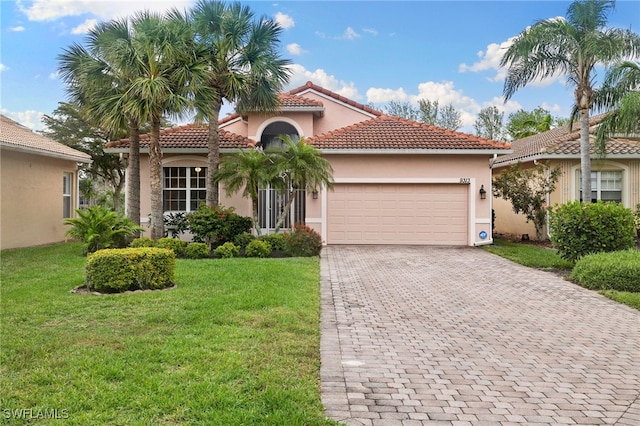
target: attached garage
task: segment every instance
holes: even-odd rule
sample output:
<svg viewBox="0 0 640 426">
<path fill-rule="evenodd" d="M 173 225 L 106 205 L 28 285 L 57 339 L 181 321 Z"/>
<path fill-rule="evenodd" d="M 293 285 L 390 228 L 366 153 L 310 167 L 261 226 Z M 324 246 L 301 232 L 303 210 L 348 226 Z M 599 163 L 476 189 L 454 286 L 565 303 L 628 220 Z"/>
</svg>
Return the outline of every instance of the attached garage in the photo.
<svg viewBox="0 0 640 426">
<path fill-rule="evenodd" d="M 337 183 L 327 195 L 328 210 L 327 225 L 327 244 L 403 244 L 468 245 L 469 203 L 468 185 L 436 183 Z"/>
</svg>

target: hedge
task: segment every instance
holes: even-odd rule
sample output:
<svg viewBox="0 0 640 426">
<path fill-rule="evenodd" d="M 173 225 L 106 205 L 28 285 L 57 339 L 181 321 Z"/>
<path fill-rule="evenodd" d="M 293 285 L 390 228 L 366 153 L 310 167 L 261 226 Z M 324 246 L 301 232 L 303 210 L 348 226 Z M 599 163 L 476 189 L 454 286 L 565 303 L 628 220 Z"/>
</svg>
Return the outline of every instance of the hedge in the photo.
<svg viewBox="0 0 640 426">
<path fill-rule="evenodd" d="M 86 284 L 89 290 L 105 293 L 114 293 L 142 289 L 160 289 L 174 285 L 175 253 L 169 249 L 143 247 L 143 248 L 107 249 L 97 251 L 89 256 L 85 270 L 86 278 Z"/>
<path fill-rule="evenodd" d="M 578 260 L 571 274 L 570 279 L 584 287 L 599 290 L 614 290 L 632 292 L 640 292 L 640 251 L 633 249 L 623 251 L 619 251 L 607 253 L 598 253 L 585 256 Z"/>
</svg>

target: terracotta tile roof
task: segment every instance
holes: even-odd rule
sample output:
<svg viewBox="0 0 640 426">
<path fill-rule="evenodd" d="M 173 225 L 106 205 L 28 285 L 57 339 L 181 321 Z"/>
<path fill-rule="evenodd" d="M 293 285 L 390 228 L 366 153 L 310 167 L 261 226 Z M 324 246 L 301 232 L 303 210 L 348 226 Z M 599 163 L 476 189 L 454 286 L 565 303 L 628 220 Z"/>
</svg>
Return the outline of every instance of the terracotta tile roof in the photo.
<svg viewBox="0 0 640 426">
<path fill-rule="evenodd" d="M 11 149 L 36 153 L 37 154 L 70 160 L 78 162 L 87 163 L 91 163 L 91 157 L 87 154 L 57 142 L 49 138 L 34 132 L 30 129 L 14 121 L 3 115 L 0 115 L 0 146 Z"/>
<path fill-rule="evenodd" d="M 298 107 L 307 108 L 323 108 L 324 106 L 322 102 L 317 100 L 310 99 L 303 96 L 296 96 L 289 94 L 281 94 L 279 95 L 281 107 L 286 109 L 289 108 L 300 108 Z"/>
<path fill-rule="evenodd" d="M 486 139 L 475 136 L 392 116 L 382 115 L 381 116 L 306 139 L 309 143 L 322 150 L 429 150 L 510 150 L 510 144 Z"/>
<path fill-rule="evenodd" d="M 354 107 L 365 111 L 375 116 L 379 116 L 383 115 L 383 113 L 370 107 L 360 103 L 354 101 L 322 87 L 315 84 L 309 81 L 304 85 L 299 87 L 291 90 L 286 94 L 291 95 L 297 95 L 310 89 L 323 94 L 344 103 Z"/>
<path fill-rule="evenodd" d="M 493 161 L 493 166 L 499 166 L 527 160 L 545 158 L 545 156 L 556 156 L 579 157 L 580 153 L 580 125 L 577 121 L 570 130 L 566 125 L 512 142 L 513 153 L 499 157 Z M 640 155 L 640 141 L 626 138 L 613 138 L 607 144 L 607 155 Z M 591 130 L 603 120 L 604 113 L 590 118 L 590 124 Z M 591 148 L 591 155 L 597 155 L 593 142 Z"/>
<path fill-rule="evenodd" d="M 178 126 L 160 131 L 160 145 L 163 150 L 182 149 L 207 150 L 208 142 L 208 125 L 202 124 L 187 124 L 189 125 Z M 242 136 L 220 129 L 219 131 L 221 148 L 241 148 L 249 146 L 253 146 L 256 142 Z M 110 142 L 107 148 L 128 148 L 129 144 L 129 138 L 116 141 Z M 140 142 L 141 149 L 149 148 L 150 135 L 141 135 Z"/>
</svg>

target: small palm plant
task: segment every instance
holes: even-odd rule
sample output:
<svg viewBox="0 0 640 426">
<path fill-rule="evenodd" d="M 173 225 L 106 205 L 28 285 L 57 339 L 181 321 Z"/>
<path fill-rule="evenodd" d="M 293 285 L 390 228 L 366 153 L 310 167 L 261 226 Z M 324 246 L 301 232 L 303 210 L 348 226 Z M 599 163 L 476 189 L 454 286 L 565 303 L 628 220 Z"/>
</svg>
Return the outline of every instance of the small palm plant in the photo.
<svg viewBox="0 0 640 426">
<path fill-rule="evenodd" d="M 72 227 L 66 233 L 67 236 L 84 242 L 84 254 L 92 253 L 98 250 L 122 245 L 126 237 L 131 236 L 144 229 L 127 218 L 102 206 L 94 206 L 89 208 L 76 210 L 77 217 L 65 219 L 64 224 Z"/>
</svg>

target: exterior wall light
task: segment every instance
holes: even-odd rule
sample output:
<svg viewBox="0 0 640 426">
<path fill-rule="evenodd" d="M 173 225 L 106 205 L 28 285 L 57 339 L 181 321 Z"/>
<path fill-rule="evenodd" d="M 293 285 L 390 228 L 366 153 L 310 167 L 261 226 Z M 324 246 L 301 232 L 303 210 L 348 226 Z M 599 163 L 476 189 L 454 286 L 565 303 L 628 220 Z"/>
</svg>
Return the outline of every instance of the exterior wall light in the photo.
<svg viewBox="0 0 640 426">
<path fill-rule="evenodd" d="M 486 190 L 484 189 L 484 185 L 481 185 L 481 187 L 479 191 L 480 197 L 480 199 L 486 199 Z"/>
<path fill-rule="evenodd" d="M 200 173 L 202 171 L 201 167 L 195 167 L 194 169 L 196 173 Z"/>
<path fill-rule="evenodd" d="M 312 191 L 312 198 L 314 199 L 318 199 L 318 191 Z"/>
</svg>

